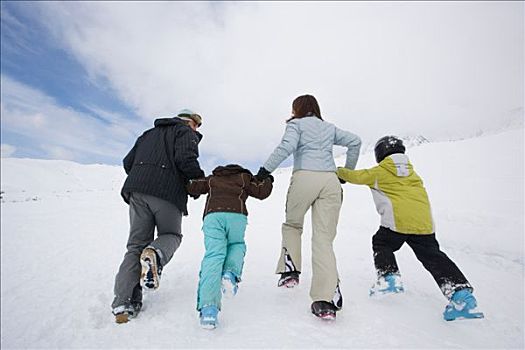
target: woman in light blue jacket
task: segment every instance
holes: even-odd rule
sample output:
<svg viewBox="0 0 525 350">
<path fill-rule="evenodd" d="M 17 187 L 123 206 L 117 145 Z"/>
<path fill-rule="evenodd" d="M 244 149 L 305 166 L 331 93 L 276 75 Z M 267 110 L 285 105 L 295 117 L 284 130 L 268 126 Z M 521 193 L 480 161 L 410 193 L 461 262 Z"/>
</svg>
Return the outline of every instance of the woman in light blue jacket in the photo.
<svg viewBox="0 0 525 350">
<path fill-rule="evenodd" d="M 337 311 L 342 308 L 342 298 L 339 288 L 339 278 L 332 243 L 335 238 L 342 198 L 342 189 L 338 178 L 332 150 L 334 145 L 347 146 L 346 168 L 355 169 L 361 144 L 360 138 L 356 135 L 338 128 L 322 119 L 319 105 L 312 95 L 303 95 L 294 100 L 292 106 L 292 116 L 287 122 L 286 130 L 281 142 L 259 170 L 257 177 L 261 180 L 269 175 L 287 158 L 293 153 L 294 167 L 286 202 L 286 220 L 282 226 L 282 249 L 276 272 L 281 275 L 277 286 L 291 288 L 298 284 L 301 270 L 301 238 L 305 213 L 312 208 L 312 280 L 310 294 L 313 301 L 311 309 L 316 316 L 326 319 L 334 319 Z"/>
</svg>

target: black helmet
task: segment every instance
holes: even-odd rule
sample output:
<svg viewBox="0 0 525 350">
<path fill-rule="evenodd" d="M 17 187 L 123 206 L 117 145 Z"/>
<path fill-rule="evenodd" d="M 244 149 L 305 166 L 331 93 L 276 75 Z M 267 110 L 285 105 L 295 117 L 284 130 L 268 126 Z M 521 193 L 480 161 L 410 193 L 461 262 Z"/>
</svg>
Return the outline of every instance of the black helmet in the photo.
<svg viewBox="0 0 525 350">
<path fill-rule="evenodd" d="M 399 153 L 405 153 L 405 147 L 402 140 L 394 136 L 384 136 L 377 141 L 374 148 L 375 156 L 377 163 L 380 163 L 383 159 L 392 154 Z"/>
</svg>

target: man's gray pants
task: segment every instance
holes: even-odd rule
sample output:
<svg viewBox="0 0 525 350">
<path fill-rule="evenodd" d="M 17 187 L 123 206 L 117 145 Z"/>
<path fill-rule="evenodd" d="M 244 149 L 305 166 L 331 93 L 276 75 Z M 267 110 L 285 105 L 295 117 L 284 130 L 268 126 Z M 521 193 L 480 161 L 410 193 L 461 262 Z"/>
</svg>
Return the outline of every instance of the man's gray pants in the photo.
<svg viewBox="0 0 525 350">
<path fill-rule="evenodd" d="M 182 239 L 181 228 L 182 212 L 172 203 L 154 196 L 133 192 L 130 196 L 129 206 L 130 220 L 130 232 L 127 244 L 127 251 L 121 264 L 115 280 L 113 308 L 142 301 L 142 289 L 139 283 L 141 272 L 140 256 L 144 248 L 149 247 L 154 248 L 160 259 L 160 264 L 164 267 L 171 259 L 174 253 L 180 245 Z M 157 237 L 155 240 L 154 233 L 155 227 L 157 227 Z"/>
</svg>

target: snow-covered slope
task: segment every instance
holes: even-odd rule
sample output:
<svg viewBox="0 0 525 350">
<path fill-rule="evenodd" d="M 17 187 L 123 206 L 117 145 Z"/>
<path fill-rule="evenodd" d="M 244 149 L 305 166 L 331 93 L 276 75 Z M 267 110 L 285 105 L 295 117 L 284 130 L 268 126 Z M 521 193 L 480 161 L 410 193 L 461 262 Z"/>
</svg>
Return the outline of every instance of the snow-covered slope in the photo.
<svg viewBox="0 0 525 350">
<path fill-rule="evenodd" d="M 2 202 L 36 201 L 44 197 L 53 196 L 57 197 L 72 193 L 118 190 L 122 183 L 123 173 L 120 168 L 100 164 L 84 165 L 69 161 L 57 161 L 26 159 L 5 158 L 1 160 L 1 180 Z"/>
<path fill-rule="evenodd" d="M 19 159 L 1 159 L 1 252 L 1 349 L 22 348 L 374 348 L 524 348 L 524 211 L 523 128 L 496 135 L 455 142 L 427 143 L 407 150 L 413 164 L 424 180 L 432 202 L 439 240 L 443 250 L 454 260 L 474 286 L 480 308 L 487 317 L 482 320 L 444 322 L 441 315 L 446 301 L 432 279 L 406 245 L 398 252 L 398 259 L 405 285 L 405 294 L 370 300 L 368 290 L 374 279 L 370 240 L 379 223 L 369 189 L 344 184 L 344 202 L 335 246 L 345 304 L 335 323 L 327 323 L 314 318 L 309 312 L 310 252 L 310 219 L 306 219 L 303 245 L 304 269 L 300 286 L 290 290 L 277 289 L 274 269 L 280 249 L 280 230 L 290 169 L 277 170 L 274 194 L 265 201 L 249 200 L 250 217 L 247 232 L 247 253 L 243 281 L 236 299 L 226 301 L 220 316 L 221 326 L 213 332 L 199 329 L 195 303 L 199 266 L 204 251 L 200 227 L 204 198 L 190 203 L 190 215 L 183 220 L 184 242 L 164 271 L 160 290 L 146 296 L 144 309 L 137 319 L 123 325 L 114 324 L 110 309 L 114 277 L 124 253 L 128 232 L 127 207 L 118 194 L 125 175 L 120 168 L 100 165 L 89 166 L 66 162 Z M 367 153 L 359 159 L 358 168 L 373 166 L 373 154 Z"/>
</svg>

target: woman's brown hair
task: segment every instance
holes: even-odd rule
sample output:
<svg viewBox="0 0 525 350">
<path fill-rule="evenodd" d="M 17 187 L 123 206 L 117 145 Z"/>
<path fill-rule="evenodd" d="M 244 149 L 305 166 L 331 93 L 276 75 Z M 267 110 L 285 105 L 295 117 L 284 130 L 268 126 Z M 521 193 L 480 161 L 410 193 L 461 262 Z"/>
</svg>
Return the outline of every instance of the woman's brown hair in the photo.
<svg viewBox="0 0 525 350">
<path fill-rule="evenodd" d="M 294 115 L 289 119 L 288 118 L 287 122 L 294 119 L 312 116 L 318 117 L 319 119 L 323 120 L 321 114 L 319 105 L 317 101 L 314 96 L 310 95 L 303 95 L 298 97 L 293 101 L 292 106 L 293 111 Z"/>
</svg>

